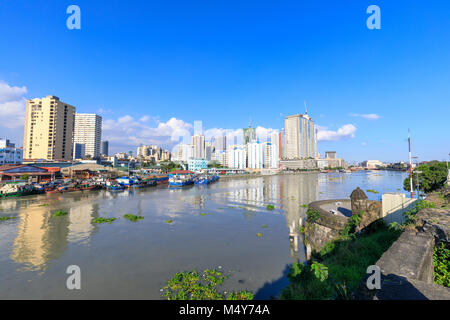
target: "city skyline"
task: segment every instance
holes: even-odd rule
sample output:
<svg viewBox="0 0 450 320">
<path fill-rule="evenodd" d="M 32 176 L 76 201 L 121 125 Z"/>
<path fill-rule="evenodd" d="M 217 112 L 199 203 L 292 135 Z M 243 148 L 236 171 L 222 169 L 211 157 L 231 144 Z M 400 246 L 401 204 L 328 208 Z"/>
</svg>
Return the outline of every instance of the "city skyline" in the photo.
<svg viewBox="0 0 450 320">
<path fill-rule="evenodd" d="M 448 88 L 450 69 L 449 60 L 444 58 L 449 49 L 449 31 L 444 22 L 447 4 L 431 2 L 426 5 L 399 2 L 395 4 L 379 0 L 383 19 L 381 30 L 368 30 L 365 25 L 367 6 L 351 0 L 345 6 L 331 3 L 326 7 L 307 3 L 261 4 L 257 12 L 263 19 L 252 19 L 254 26 L 245 22 L 257 14 L 253 5 L 236 3 L 221 5 L 177 4 L 180 11 L 171 12 L 165 4 L 140 4 L 134 9 L 115 3 L 104 18 L 102 5 L 79 0 L 83 19 L 81 30 L 71 31 L 65 27 L 65 5 L 51 0 L 45 5 L 16 1 L 0 11 L 0 24 L 5 31 L 3 40 L 9 43 L 10 50 L 0 52 L 0 113 L 9 120 L 0 124 L 0 135 L 19 144 L 23 140 L 24 100 L 54 95 L 76 107 L 79 113 L 97 113 L 103 117 L 103 139 L 109 141 L 111 153 L 136 149 L 141 144 L 155 144 L 170 149 L 171 137 L 193 133 L 194 121 L 202 118 L 206 135 L 217 136 L 221 132 L 242 130 L 251 118 L 257 134 L 269 135 L 273 130 L 282 130 L 285 116 L 303 113 L 303 101 L 307 100 L 309 112 L 318 127 L 318 150 L 322 156 L 326 150 L 335 150 L 350 162 L 371 159 L 392 162 L 407 160 L 407 130 L 411 129 L 413 154 L 421 160 L 445 160 L 450 146 L 446 134 L 450 95 Z M 28 54 L 32 50 L 38 50 L 49 37 L 57 37 L 61 44 L 37 60 Z M 71 77 L 55 77 L 45 70 L 56 70 Z M 49 19 L 35 21 L 43 12 Z"/>
</svg>

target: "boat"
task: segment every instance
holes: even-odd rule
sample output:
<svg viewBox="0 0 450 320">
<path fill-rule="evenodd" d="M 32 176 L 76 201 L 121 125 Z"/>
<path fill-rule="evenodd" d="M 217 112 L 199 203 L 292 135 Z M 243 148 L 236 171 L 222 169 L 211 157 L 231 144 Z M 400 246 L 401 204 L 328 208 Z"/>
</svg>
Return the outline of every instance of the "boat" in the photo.
<svg viewBox="0 0 450 320">
<path fill-rule="evenodd" d="M 187 170 L 177 170 L 169 173 L 169 187 L 180 187 L 194 184 L 194 179 L 195 173 L 191 171 Z"/>
</svg>

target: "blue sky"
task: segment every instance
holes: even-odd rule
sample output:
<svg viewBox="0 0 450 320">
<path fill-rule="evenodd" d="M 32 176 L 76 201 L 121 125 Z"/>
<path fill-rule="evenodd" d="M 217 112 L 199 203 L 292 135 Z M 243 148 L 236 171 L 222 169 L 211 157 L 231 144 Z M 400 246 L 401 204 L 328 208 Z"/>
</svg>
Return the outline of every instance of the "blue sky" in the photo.
<svg viewBox="0 0 450 320">
<path fill-rule="evenodd" d="M 0 4 L 0 136 L 9 137 L 21 145 L 22 131 L 23 98 L 34 98 L 52 94 L 77 107 L 77 112 L 99 112 L 105 121 L 104 138 L 109 139 L 113 151 L 135 150 L 139 143 L 168 144 L 175 131 L 191 130 L 194 120 L 202 120 L 204 127 L 212 132 L 246 127 L 251 116 L 253 126 L 261 126 L 260 131 L 282 128 L 284 116 L 304 112 L 304 100 L 307 100 L 309 114 L 321 128 L 319 151 L 335 150 L 348 161 L 375 159 L 386 161 L 407 161 L 407 134 L 410 127 L 413 141 L 413 152 L 420 160 L 445 159 L 450 151 L 448 128 L 450 112 L 450 3 L 446 1 L 382 1 L 378 0 L 314 1 L 123 1 L 3 0 Z M 67 30 L 66 25 L 66 7 L 76 3 L 81 9 L 81 30 Z M 367 7 L 376 3 L 381 9 L 381 30 L 370 30 L 366 27 Z"/>
</svg>

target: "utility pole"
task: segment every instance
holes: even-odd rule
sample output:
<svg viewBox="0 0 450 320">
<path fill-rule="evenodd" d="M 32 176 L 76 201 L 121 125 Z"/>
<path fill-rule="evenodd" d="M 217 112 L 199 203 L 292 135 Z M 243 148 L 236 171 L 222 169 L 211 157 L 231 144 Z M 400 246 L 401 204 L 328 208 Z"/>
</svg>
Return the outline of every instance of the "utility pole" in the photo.
<svg viewBox="0 0 450 320">
<path fill-rule="evenodd" d="M 410 169 L 409 167 L 410 179 L 410 190 L 411 200 L 413 197 L 413 186 L 412 169 L 412 165 L 411 148 L 411 144 L 410 131 L 408 128 L 408 136 L 409 154 L 409 161 Z"/>
<path fill-rule="evenodd" d="M 416 172 L 417 188 L 417 197 L 419 201 L 420 199 L 420 184 L 418 175 L 423 172 L 421 171 L 416 170 L 415 172 Z"/>
</svg>

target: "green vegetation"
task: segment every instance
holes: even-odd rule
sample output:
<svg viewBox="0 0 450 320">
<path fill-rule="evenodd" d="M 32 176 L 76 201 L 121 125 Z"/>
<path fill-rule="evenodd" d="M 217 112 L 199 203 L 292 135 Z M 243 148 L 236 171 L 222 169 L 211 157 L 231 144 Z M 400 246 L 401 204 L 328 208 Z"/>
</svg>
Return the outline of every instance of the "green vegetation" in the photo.
<svg viewBox="0 0 450 320">
<path fill-rule="evenodd" d="M 367 189 L 366 192 L 375 193 L 373 194 L 378 194 L 379 192 L 375 190 L 371 189 Z"/>
<path fill-rule="evenodd" d="M 367 267 L 374 264 L 399 236 L 401 232 L 391 229 L 380 223 L 377 229 L 363 235 L 350 234 L 340 237 L 334 241 L 328 242 L 324 248 L 314 257 L 315 261 L 310 265 L 304 265 L 300 263 L 294 263 L 290 268 L 288 275 L 290 283 L 283 291 L 281 295 L 281 299 L 302 299 L 311 300 L 334 299 L 351 299 L 349 292 L 353 292 L 366 272 Z"/>
<path fill-rule="evenodd" d="M 418 166 L 413 172 L 413 189 L 416 190 L 419 184 L 419 190 L 423 191 L 427 193 L 435 191 L 443 187 L 445 182 L 447 178 L 447 167 L 445 162 L 431 162 L 431 163 Z M 410 189 L 410 180 L 408 176 L 404 181 L 404 189 L 409 192 Z M 416 174 L 417 170 L 421 172 L 420 174 Z"/>
<path fill-rule="evenodd" d="M 320 212 L 314 209 L 310 208 L 309 208 L 306 213 L 307 217 L 306 221 L 309 223 L 313 223 L 317 221 L 320 217 Z"/>
<path fill-rule="evenodd" d="M 263 223 L 262 228 L 268 228 L 268 227 L 265 223 L 264 225 Z"/>
<path fill-rule="evenodd" d="M 308 205 L 307 204 L 303 204 L 299 206 L 303 208 L 308 208 Z"/>
<path fill-rule="evenodd" d="M 54 217 L 66 216 L 68 214 L 67 212 L 62 210 L 59 210 L 54 213 L 53 214 Z"/>
<path fill-rule="evenodd" d="M 164 221 L 165 223 L 170 224 L 174 221 L 171 219 L 168 220 Z"/>
<path fill-rule="evenodd" d="M 9 216 L 11 217 L 0 217 L 0 221 L 5 221 L 13 219 L 15 219 L 18 217 Z"/>
<path fill-rule="evenodd" d="M 211 160 L 213 161 L 208 162 L 208 168 L 222 168 L 222 166 L 220 162 L 216 160 Z"/>
<path fill-rule="evenodd" d="M 205 216 L 205 213 L 200 213 L 201 216 Z"/>
<path fill-rule="evenodd" d="M 29 174 L 24 174 L 19 178 L 22 180 L 28 181 L 29 178 Z"/>
<path fill-rule="evenodd" d="M 182 272 L 176 273 L 174 277 L 168 281 L 166 286 L 162 289 L 163 293 L 162 296 L 167 298 L 169 300 L 252 300 L 254 296 L 252 293 L 246 291 L 234 292 L 228 294 L 218 292 L 217 287 L 221 285 L 229 277 L 221 272 L 216 270 L 206 269 L 201 276 L 194 270 L 187 272 Z"/>
<path fill-rule="evenodd" d="M 95 218 L 91 221 L 94 223 L 108 223 L 110 224 L 118 218 L 106 218 L 98 217 L 100 218 Z"/>
<path fill-rule="evenodd" d="M 300 234 L 304 234 L 305 232 L 305 226 L 304 225 L 299 228 L 299 232 Z"/>
<path fill-rule="evenodd" d="M 133 222 L 136 222 L 143 219 L 145 218 L 142 216 L 138 216 L 131 214 L 126 214 L 125 213 L 124 218 Z"/>
<path fill-rule="evenodd" d="M 40 204 L 39 207 L 45 207 L 50 205 L 47 203 L 43 203 L 45 204 Z"/>
<path fill-rule="evenodd" d="M 432 203 L 424 200 L 419 200 L 416 202 L 416 206 L 412 209 L 403 213 L 403 214 L 406 219 L 406 220 L 403 225 L 414 225 L 416 221 L 416 216 L 419 211 L 425 208 L 433 208 L 436 206 Z"/>
<path fill-rule="evenodd" d="M 183 168 L 179 165 L 171 161 L 164 161 L 160 163 L 161 170 L 165 172 L 167 172 L 181 169 Z"/>
<path fill-rule="evenodd" d="M 448 244 L 447 246 L 443 243 L 442 243 L 434 248 L 433 254 L 434 276 L 434 283 L 445 286 L 450 288 L 450 250 Z"/>
<path fill-rule="evenodd" d="M 257 237 L 262 237 L 264 235 L 261 233 L 257 233 L 257 235 L 256 233 Z"/>
<path fill-rule="evenodd" d="M 363 214 L 363 213 L 361 210 L 359 213 L 350 217 L 348 222 L 344 228 L 340 231 L 340 235 L 345 237 L 355 233 L 356 231 L 357 226 L 360 224 Z"/>
<path fill-rule="evenodd" d="M 269 205 L 268 204 L 266 208 L 268 209 L 266 210 L 274 210 L 275 208 L 275 206 L 270 204 Z"/>
</svg>

